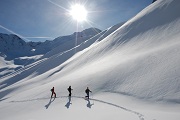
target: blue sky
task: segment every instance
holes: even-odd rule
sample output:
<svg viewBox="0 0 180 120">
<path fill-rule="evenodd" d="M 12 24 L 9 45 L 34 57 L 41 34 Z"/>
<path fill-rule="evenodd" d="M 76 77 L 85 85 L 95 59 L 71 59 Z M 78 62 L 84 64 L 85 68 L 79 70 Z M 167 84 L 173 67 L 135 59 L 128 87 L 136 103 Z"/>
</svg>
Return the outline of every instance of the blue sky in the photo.
<svg viewBox="0 0 180 120">
<path fill-rule="evenodd" d="M 104 30 L 111 26 L 112 26 L 118 23 L 126 21 L 136 15 L 140 11 L 150 4 L 151 4 L 152 0 L 0 0 L 0 33 L 16 34 L 22 37 L 26 40 L 35 41 L 39 41 L 52 40 L 57 37 L 66 35 L 70 35 L 76 31 L 81 31 L 87 28 L 91 27 L 95 27 Z M 77 26 L 77 21 L 73 20 L 71 16 L 67 14 L 70 9 L 71 5 L 75 3 L 82 3 L 89 12 L 87 18 L 88 22 L 78 23 L 78 29 Z"/>
</svg>

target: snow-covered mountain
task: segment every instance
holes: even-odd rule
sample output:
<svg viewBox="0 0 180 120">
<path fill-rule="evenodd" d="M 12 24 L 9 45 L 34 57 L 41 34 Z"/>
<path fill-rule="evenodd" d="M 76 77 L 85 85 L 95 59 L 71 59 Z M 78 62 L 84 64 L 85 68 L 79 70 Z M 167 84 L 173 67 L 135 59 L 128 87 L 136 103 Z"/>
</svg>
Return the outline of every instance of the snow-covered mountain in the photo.
<svg viewBox="0 0 180 120">
<path fill-rule="evenodd" d="M 96 28 L 90 28 L 80 32 L 76 32 L 71 35 L 70 35 L 59 37 L 51 41 L 39 42 L 26 42 L 16 35 L 10 34 L 12 35 L 4 34 L 0 33 L 0 50 L 1 56 L 6 56 L 6 59 L 9 60 L 13 60 L 14 58 L 28 56 L 39 55 L 44 54 L 48 52 L 58 46 L 70 41 L 74 43 L 75 43 L 77 38 L 77 44 L 79 44 L 85 40 L 86 40 L 92 37 L 102 31 Z"/>
<path fill-rule="evenodd" d="M 4 71 L 0 74 L 0 77 L 8 74 L 11 73 L 16 70 L 34 62 L 40 59 L 43 55 L 56 48 L 58 48 L 59 51 L 57 52 L 62 52 L 72 48 L 77 45 L 78 45 L 82 42 L 92 37 L 101 32 L 102 31 L 96 28 L 88 28 L 90 29 L 86 29 L 81 32 L 76 32 L 71 35 L 70 35 L 59 37 L 51 41 L 39 42 L 26 42 L 16 35 L 10 34 L 12 35 L 4 34 L 0 33 L 0 71 Z"/>
<path fill-rule="evenodd" d="M 0 88 L 0 111 L 1 119 L 6 120 L 12 120 L 37 119 L 39 120 L 52 119 L 56 120 L 61 119 L 74 119 L 87 120 L 98 119 L 107 120 L 112 119 L 135 120 L 180 120 L 180 103 L 180 68 L 179 64 L 180 58 L 180 14 L 176 11 L 180 11 L 180 0 L 158 0 L 147 7 L 131 19 L 122 25 L 113 27 L 108 29 L 70 49 L 62 51 L 56 48 L 47 53 L 37 61 L 11 74 L 1 77 Z M 83 100 L 84 92 L 87 86 L 92 90 L 91 96 L 91 100 Z M 54 85 L 57 99 L 50 99 L 51 94 L 50 90 Z M 68 93 L 67 89 L 70 84 L 73 89 L 71 98 L 67 97 Z"/>
</svg>

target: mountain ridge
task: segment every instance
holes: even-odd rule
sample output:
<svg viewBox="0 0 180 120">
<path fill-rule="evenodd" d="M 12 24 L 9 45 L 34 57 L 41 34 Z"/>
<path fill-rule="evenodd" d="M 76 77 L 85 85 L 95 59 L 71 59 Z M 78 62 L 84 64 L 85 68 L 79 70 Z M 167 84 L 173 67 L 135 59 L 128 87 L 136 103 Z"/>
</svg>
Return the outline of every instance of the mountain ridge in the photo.
<svg viewBox="0 0 180 120">
<path fill-rule="evenodd" d="M 56 47 L 70 40 L 70 41 L 76 38 L 77 37 L 76 35 L 82 34 L 87 33 L 85 34 L 89 33 L 88 37 L 85 38 L 87 39 L 95 35 L 102 31 L 96 28 L 88 28 L 90 29 L 86 29 L 81 32 L 76 32 L 71 35 L 64 36 L 58 37 L 51 41 L 39 42 L 26 42 L 18 36 L 13 34 L 6 34 L 0 33 L 0 50 L 1 54 L 4 54 L 8 57 L 5 59 L 11 60 L 17 57 L 30 56 L 44 54 Z M 62 38 L 66 38 L 67 39 L 62 39 Z M 20 51 L 24 50 L 23 51 L 23 52 Z M 85 36 L 80 36 L 83 37 Z M 13 53 L 16 52 L 15 54 Z M 21 50 L 18 50 L 19 49 Z M 11 55 L 8 55 L 9 54 Z"/>
</svg>

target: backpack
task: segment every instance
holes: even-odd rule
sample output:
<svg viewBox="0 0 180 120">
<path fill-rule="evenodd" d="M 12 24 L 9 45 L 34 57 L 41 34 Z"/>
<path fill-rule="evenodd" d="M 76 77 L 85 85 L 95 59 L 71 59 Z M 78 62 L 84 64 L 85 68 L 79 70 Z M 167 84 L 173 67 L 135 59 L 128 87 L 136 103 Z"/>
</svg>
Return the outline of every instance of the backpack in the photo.
<svg viewBox="0 0 180 120">
<path fill-rule="evenodd" d="M 88 89 L 87 90 L 86 88 L 85 93 L 88 93 Z"/>
<path fill-rule="evenodd" d="M 70 92 L 71 92 L 71 88 L 66 89 Z"/>
</svg>

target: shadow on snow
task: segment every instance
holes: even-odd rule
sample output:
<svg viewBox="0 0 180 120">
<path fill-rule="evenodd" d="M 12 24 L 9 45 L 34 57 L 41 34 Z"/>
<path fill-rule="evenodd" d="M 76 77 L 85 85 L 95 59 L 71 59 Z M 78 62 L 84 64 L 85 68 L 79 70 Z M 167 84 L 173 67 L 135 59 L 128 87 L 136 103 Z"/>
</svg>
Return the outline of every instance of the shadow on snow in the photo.
<svg viewBox="0 0 180 120">
<path fill-rule="evenodd" d="M 68 96 L 68 101 L 65 106 L 65 108 L 66 106 L 68 110 L 70 106 L 72 103 L 71 102 L 71 98 L 72 97 Z"/>
<path fill-rule="evenodd" d="M 45 106 L 47 110 L 50 105 L 55 99 L 56 98 L 50 98 L 49 103 L 46 105 Z"/>
<path fill-rule="evenodd" d="M 83 98 L 85 97 L 76 96 L 72 96 L 72 97 L 81 99 L 85 99 L 87 101 L 87 105 L 85 105 L 89 108 L 90 108 L 94 105 L 94 101 L 102 103 L 115 107 L 119 108 L 126 111 L 134 114 L 138 116 L 140 120 L 144 120 L 144 116 L 141 114 L 137 112 L 126 108 L 118 105 L 116 104 L 115 104 L 101 100 L 95 99 L 90 99 L 92 98 L 88 99 Z M 50 99 L 47 105 L 45 105 L 45 108 L 48 109 L 48 108 L 51 104 L 56 98 L 66 98 L 68 97 L 68 101 L 65 106 L 65 108 L 66 106 L 68 110 L 71 104 L 72 104 L 71 99 L 72 98 L 68 96 L 60 96 L 62 97 L 51 98 Z M 50 98 L 37 98 L 35 99 L 24 100 L 18 101 L 9 101 L 14 103 L 17 102 L 27 102 L 36 101 L 48 99 Z M 93 101 L 93 104 L 90 102 Z"/>
</svg>

